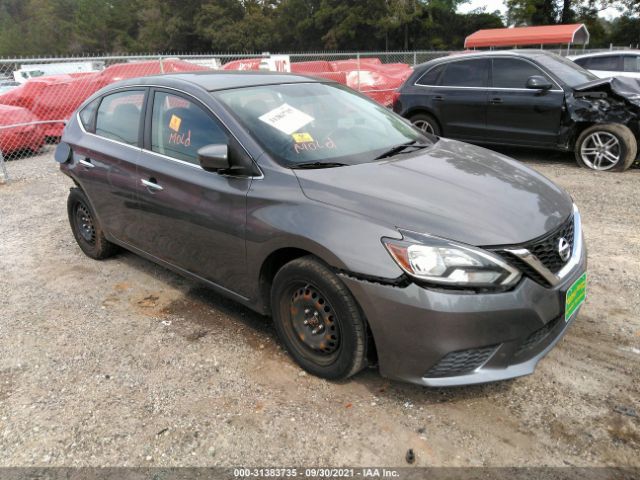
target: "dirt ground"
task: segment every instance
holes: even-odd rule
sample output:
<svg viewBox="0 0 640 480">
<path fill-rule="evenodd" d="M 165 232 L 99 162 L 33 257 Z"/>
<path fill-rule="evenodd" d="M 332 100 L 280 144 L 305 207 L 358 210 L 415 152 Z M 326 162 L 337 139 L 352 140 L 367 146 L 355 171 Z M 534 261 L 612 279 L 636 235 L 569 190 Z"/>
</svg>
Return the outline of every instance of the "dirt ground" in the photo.
<svg viewBox="0 0 640 480">
<path fill-rule="evenodd" d="M 454 389 L 430 389 L 387 381 L 371 368 L 347 382 L 332 383 L 304 374 L 281 349 L 269 320 L 128 252 L 101 263 L 85 257 L 75 243 L 66 218 L 66 198 L 71 182 L 58 171 L 50 153 L 8 162 L 12 183 L 0 185 L 0 466 L 292 466 L 404 466 L 407 449 L 414 449 L 417 465 L 484 466 L 640 466 L 640 167 L 620 174 L 598 174 L 577 168 L 570 155 L 509 149 L 509 153 L 567 188 L 581 209 L 589 252 L 589 285 L 586 305 L 563 341 L 540 363 L 534 375 L 502 383 Z"/>
</svg>

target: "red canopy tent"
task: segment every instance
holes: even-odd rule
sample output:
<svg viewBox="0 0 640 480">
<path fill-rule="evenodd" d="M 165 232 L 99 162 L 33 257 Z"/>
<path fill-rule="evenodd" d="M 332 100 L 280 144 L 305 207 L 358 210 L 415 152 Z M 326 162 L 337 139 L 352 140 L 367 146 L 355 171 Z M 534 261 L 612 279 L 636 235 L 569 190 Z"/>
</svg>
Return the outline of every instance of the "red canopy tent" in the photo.
<svg viewBox="0 0 640 480">
<path fill-rule="evenodd" d="M 567 24 L 565 25 L 556 25 L 525 27 L 490 29 L 479 30 L 466 37 L 464 48 L 518 46 L 531 45 L 556 44 L 577 44 L 584 45 L 589 43 L 589 33 L 584 24 Z"/>
</svg>

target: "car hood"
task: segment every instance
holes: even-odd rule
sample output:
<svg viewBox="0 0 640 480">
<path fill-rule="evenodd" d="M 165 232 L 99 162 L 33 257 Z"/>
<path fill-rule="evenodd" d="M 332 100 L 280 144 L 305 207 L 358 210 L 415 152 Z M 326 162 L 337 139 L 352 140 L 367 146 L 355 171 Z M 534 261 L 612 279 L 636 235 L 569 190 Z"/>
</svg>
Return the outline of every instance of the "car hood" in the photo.
<svg viewBox="0 0 640 480">
<path fill-rule="evenodd" d="M 387 160 L 336 168 L 304 170 L 294 170 L 304 193 L 308 198 L 370 217 L 394 227 L 430 234 L 469 244 L 483 246 L 518 244 L 543 235 L 561 224 L 572 213 L 572 201 L 568 194 L 540 174 L 498 153 L 457 141 L 441 139 L 433 147 L 411 154 L 403 153 Z"/>
<path fill-rule="evenodd" d="M 620 97 L 636 105 L 640 106 L 640 79 L 625 77 L 611 77 L 607 78 L 597 79 L 574 87 L 574 91 L 582 93 L 592 92 L 596 93 L 601 92 L 607 93 L 615 97 Z"/>
</svg>

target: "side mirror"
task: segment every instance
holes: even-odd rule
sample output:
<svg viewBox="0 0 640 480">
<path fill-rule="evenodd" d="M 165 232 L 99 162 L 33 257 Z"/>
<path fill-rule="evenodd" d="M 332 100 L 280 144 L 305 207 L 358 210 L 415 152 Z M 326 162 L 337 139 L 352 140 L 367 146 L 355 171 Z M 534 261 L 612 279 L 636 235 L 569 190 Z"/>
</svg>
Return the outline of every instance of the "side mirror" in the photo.
<svg viewBox="0 0 640 480">
<path fill-rule="evenodd" d="M 552 83 L 544 77 L 537 75 L 529 77 L 526 83 L 526 89 L 548 90 L 553 87 Z"/>
<path fill-rule="evenodd" d="M 54 158 L 57 163 L 63 164 L 70 160 L 72 151 L 70 145 L 64 142 L 60 142 L 56 147 L 54 154 Z"/>
<path fill-rule="evenodd" d="M 207 145 L 201 148 L 197 151 L 197 157 L 200 165 L 204 170 L 213 172 L 216 171 L 229 169 L 230 165 L 228 155 L 228 146 L 225 144 L 210 144 L 212 145 Z"/>
</svg>

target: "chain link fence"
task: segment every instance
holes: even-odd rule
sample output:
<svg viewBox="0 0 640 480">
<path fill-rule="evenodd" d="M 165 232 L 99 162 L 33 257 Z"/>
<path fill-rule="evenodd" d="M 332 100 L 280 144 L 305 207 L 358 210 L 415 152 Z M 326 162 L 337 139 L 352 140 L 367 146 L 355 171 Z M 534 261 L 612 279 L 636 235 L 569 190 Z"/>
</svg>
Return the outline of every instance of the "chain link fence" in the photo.
<svg viewBox="0 0 640 480">
<path fill-rule="evenodd" d="M 35 154 L 59 140 L 66 121 L 81 103 L 99 89 L 122 79 L 159 74 L 207 70 L 268 70 L 287 71 L 334 80 L 361 92 L 387 107 L 391 105 L 393 93 L 410 74 L 413 66 L 430 60 L 458 52 L 442 51 L 401 51 L 397 52 L 332 52 L 298 53 L 271 55 L 267 54 L 153 55 L 115 55 L 95 57 L 57 57 L 0 59 L 0 181 L 8 180 L 5 161 Z M 565 55 L 592 51 L 581 49 L 557 49 L 552 51 Z"/>
</svg>

